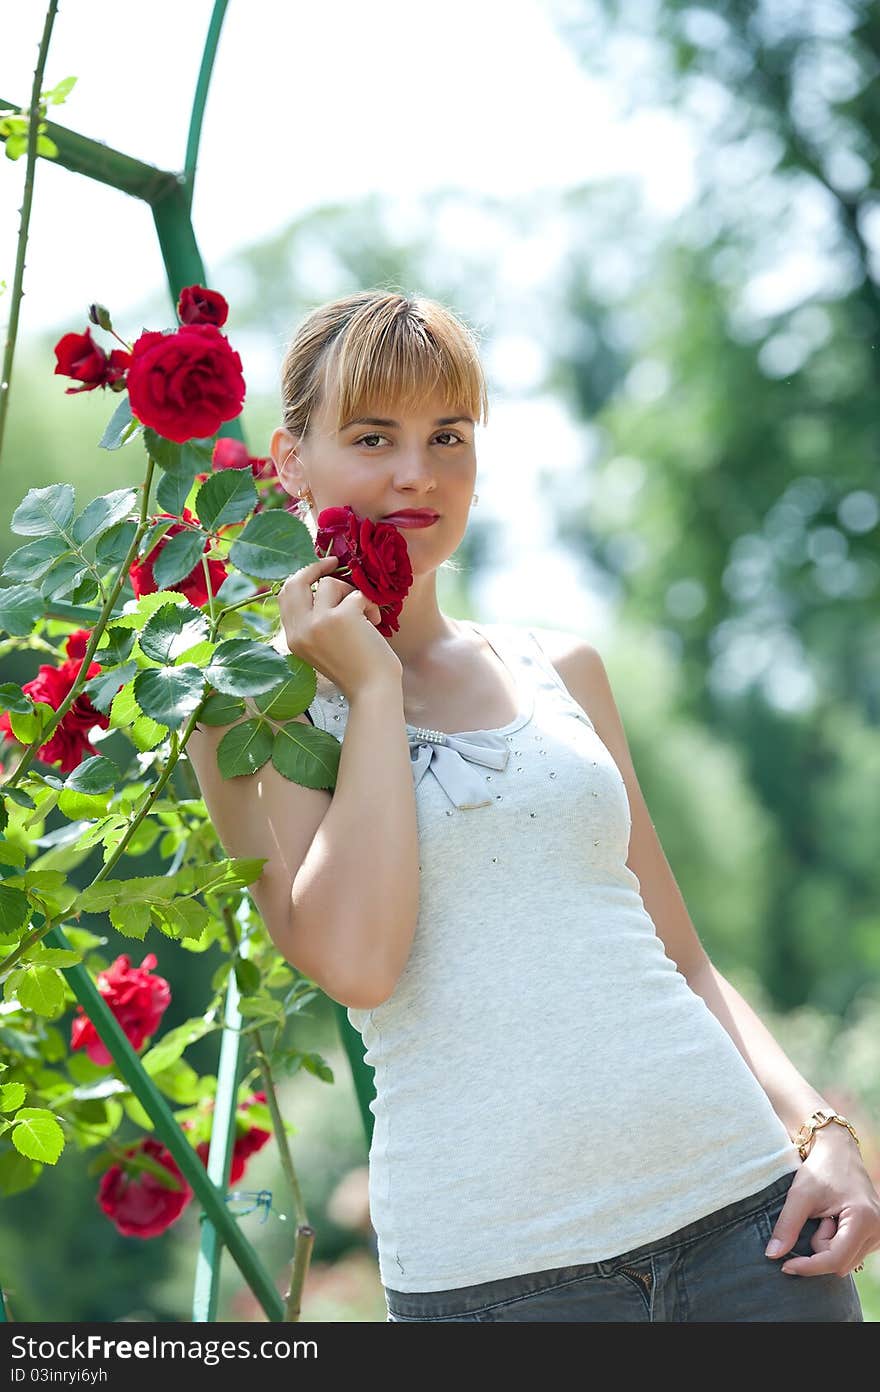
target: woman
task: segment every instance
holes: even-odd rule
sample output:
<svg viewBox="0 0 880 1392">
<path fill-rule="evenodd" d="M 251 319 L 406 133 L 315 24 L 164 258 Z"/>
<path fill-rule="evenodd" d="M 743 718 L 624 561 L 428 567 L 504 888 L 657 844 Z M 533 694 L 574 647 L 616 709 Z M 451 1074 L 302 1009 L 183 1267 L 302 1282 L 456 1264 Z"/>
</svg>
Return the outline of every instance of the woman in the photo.
<svg viewBox="0 0 880 1392">
<path fill-rule="evenodd" d="M 376 1075 L 369 1203 L 390 1321 L 863 1320 L 852 1272 L 880 1242 L 880 1204 L 847 1119 L 814 1117 L 803 1158 L 792 1137 L 825 1100 L 802 1078 L 742 998 L 712 966 L 694 931 L 644 804 L 602 660 L 593 647 L 572 635 L 515 624 L 469 624 L 440 612 L 435 577 L 465 536 L 476 476 L 475 425 L 487 417 L 486 387 L 471 331 L 437 302 L 380 291 L 353 295 L 317 308 L 301 325 L 283 365 L 283 421 L 270 440 L 279 478 L 312 520 L 332 505 L 403 527 L 413 574 L 396 632 L 382 636 L 378 606 L 335 574 L 332 557 L 303 566 L 281 588 L 279 644 L 316 668 L 319 690 L 306 718 L 343 742 L 334 793 L 287 782 L 270 767 L 224 784 L 215 767 L 218 731 L 197 731 L 189 745 L 213 822 L 229 854 L 269 858 L 252 895 L 281 954 L 347 1007 Z M 764 1250 L 778 1238 L 785 1265 Z M 431 514 L 419 527 L 400 512 Z"/>
</svg>

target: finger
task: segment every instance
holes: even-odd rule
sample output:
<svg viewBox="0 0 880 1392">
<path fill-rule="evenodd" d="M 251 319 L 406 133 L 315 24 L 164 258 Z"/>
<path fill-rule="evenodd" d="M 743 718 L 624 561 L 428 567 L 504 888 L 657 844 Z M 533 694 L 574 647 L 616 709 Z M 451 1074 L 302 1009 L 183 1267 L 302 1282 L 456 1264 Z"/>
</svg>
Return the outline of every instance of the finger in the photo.
<svg viewBox="0 0 880 1392">
<path fill-rule="evenodd" d="M 286 579 L 279 592 L 279 602 L 283 596 L 284 604 L 290 614 L 300 622 L 306 618 L 312 607 L 312 596 L 311 585 L 323 576 L 331 573 L 338 561 L 337 557 L 327 556 L 300 568 Z"/>
<path fill-rule="evenodd" d="M 781 1268 L 786 1274 L 803 1275 L 846 1274 L 857 1264 L 862 1243 L 850 1223 L 838 1219 L 836 1232 L 830 1240 L 822 1239 L 822 1248 L 816 1248 L 812 1256 L 795 1256 L 786 1259 Z M 811 1245 L 816 1246 L 814 1234 Z"/>
<path fill-rule="evenodd" d="M 773 1228 L 770 1239 L 765 1249 L 765 1255 L 769 1258 L 778 1258 L 790 1251 L 796 1243 L 804 1224 L 813 1215 L 809 1212 L 811 1203 L 807 1195 L 797 1195 L 796 1186 L 794 1182 L 788 1192 L 787 1197 Z"/>
<path fill-rule="evenodd" d="M 808 1257 L 800 1256 L 789 1258 L 782 1264 L 781 1269 L 785 1274 L 801 1276 L 815 1276 L 831 1274 L 839 1274 L 850 1270 L 856 1259 L 854 1253 L 847 1257 L 842 1255 L 840 1247 L 836 1248 L 832 1245 L 827 1249 Z"/>
<path fill-rule="evenodd" d="M 811 1239 L 811 1245 L 815 1252 L 827 1250 L 838 1229 L 837 1219 L 832 1216 L 823 1216 Z"/>
</svg>

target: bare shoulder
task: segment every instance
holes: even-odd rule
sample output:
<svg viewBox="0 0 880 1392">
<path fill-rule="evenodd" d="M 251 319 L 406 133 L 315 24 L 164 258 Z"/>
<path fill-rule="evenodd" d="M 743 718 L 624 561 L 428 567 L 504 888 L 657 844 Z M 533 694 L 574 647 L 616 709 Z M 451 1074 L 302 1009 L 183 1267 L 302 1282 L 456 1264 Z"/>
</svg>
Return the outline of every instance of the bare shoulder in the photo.
<svg viewBox="0 0 880 1392">
<path fill-rule="evenodd" d="M 601 661 L 598 650 L 581 635 L 558 629 L 532 625 L 531 627 L 545 652 L 567 685 L 567 674 L 573 677 L 576 682 L 583 679 L 583 674 L 588 674 L 591 664 Z"/>
</svg>

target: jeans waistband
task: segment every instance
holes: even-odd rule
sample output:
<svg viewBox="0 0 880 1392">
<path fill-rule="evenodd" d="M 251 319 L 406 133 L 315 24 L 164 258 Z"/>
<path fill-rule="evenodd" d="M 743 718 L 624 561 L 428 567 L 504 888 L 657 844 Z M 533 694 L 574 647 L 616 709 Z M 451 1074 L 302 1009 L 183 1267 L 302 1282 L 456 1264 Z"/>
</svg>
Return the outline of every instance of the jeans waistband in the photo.
<svg viewBox="0 0 880 1392">
<path fill-rule="evenodd" d="M 496 1298 L 509 1296 L 511 1284 L 518 1283 L 516 1289 L 524 1294 L 544 1288 L 545 1284 L 563 1283 L 567 1280 L 590 1275 L 608 1275 L 622 1264 L 632 1264 L 697 1239 L 759 1211 L 787 1193 L 797 1171 L 793 1169 L 781 1175 L 758 1191 L 734 1201 L 662 1237 L 603 1260 L 535 1271 L 449 1290 L 449 1312 L 443 1302 L 444 1292 L 432 1292 L 426 1297 L 418 1293 L 400 1292 L 386 1286 L 385 1293 L 389 1311 L 403 1316 L 420 1314 L 426 1298 L 437 1316 L 452 1315 L 453 1309 L 477 1309 Z"/>
<path fill-rule="evenodd" d="M 756 1212 L 780 1196 L 786 1194 L 797 1171 L 793 1169 L 778 1177 L 760 1190 L 730 1203 L 662 1237 L 641 1246 L 616 1255 L 611 1261 L 601 1261 L 594 1264 L 599 1270 L 636 1257 L 649 1257 L 705 1235 Z"/>
</svg>

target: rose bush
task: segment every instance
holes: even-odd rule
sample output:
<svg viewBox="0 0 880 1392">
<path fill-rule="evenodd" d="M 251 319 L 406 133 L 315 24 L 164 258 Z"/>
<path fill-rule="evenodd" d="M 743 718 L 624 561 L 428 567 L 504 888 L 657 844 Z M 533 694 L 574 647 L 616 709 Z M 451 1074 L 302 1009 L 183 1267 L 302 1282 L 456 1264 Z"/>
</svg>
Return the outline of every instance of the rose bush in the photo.
<svg viewBox="0 0 880 1392">
<path fill-rule="evenodd" d="M 274 1094 L 276 1077 L 302 1067 L 324 1082 L 334 1081 L 325 1059 L 292 1043 L 289 1030 L 318 988 L 279 956 L 246 892 L 265 862 L 225 855 L 183 754 L 196 723 L 230 727 L 218 745 L 219 772 L 228 779 L 252 772 L 269 758 L 282 775 L 312 787 L 333 787 L 341 747 L 332 735 L 292 720 L 314 700 L 317 673 L 293 653 L 283 657 L 266 641 L 277 622 L 276 596 L 286 576 L 314 559 L 317 547 L 265 460 L 216 432 L 240 412 L 246 392 L 239 357 L 220 330 L 229 307 L 218 293 L 193 285 L 180 293 L 178 330 L 143 333 L 131 346 L 119 337 L 104 306 L 90 306 L 89 321 L 121 345 L 107 352 L 87 330 L 58 340 L 55 372 L 79 384 L 69 391 L 109 389 L 120 397 L 100 444 L 105 451 L 144 447 L 143 484 L 113 489 L 79 507 L 67 482 L 30 490 L 12 514 L 12 529 L 22 540 L 3 565 L 0 610 L 5 649 L 36 650 L 42 659 L 32 680 L 0 684 L 0 977 L 4 989 L 0 1045 L 0 1193 L 10 1196 L 38 1182 L 72 1143 L 91 1151 L 100 1209 L 126 1236 L 157 1237 L 182 1216 L 193 1192 L 144 1109 L 150 1088 L 167 1102 L 187 1144 L 206 1165 L 218 1078 L 196 1072 L 184 1055 L 193 1042 L 223 1030 L 228 978 L 235 977 L 246 1063 L 237 1092 L 231 1181 L 241 1178 L 248 1159 L 275 1135 L 289 1174 L 293 1166 Z M 374 525 L 347 510 L 345 526 L 323 515 L 353 580 L 369 586 L 393 622 L 410 579 L 404 538 L 389 524 Z M 150 934 L 192 955 L 219 951 L 204 1011 L 162 1033 L 172 991 L 151 950 L 134 966 L 131 950 Z M 136 1091 L 96 1006 L 86 1009 L 70 983 L 85 981 L 135 1052 L 147 1090 Z M 168 863 L 163 874 L 137 875 L 130 862 L 151 850 Z M 82 884 L 68 878 L 95 851 L 101 868 Z M 258 714 L 236 725 L 249 696 Z"/>
</svg>

